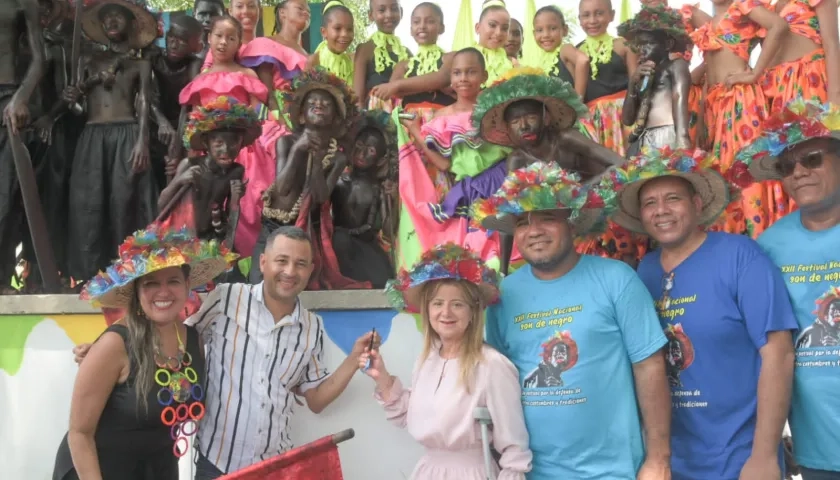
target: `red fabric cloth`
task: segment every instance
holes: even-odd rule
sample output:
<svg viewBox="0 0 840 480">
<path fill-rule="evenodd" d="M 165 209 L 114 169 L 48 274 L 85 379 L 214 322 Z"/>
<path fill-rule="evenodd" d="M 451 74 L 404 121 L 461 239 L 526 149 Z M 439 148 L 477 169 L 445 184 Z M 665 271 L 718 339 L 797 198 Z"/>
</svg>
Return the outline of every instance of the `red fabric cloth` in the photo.
<svg viewBox="0 0 840 480">
<path fill-rule="evenodd" d="M 341 465 L 338 449 L 331 436 L 327 436 L 320 439 L 239 471 L 220 477 L 221 480 L 343 480 Z"/>
<path fill-rule="evenodd" d="M 304 198 L 295 225 L 311 235 L 314 250 L 313 255 L 314 269 L 308 285 L 308 290 L 336 290 L 359 289 L 371 289 L 372 285 L 368 282 L 359 282 L 341 275 L 337 258 L 332 245 L 333 227 L 330 202 L 328 202 L 321 206 L 320 217 L 320 232 L 311 231 L 310 212 L 312 205 L 311 195 L 307 194 Z"/>
</svg>

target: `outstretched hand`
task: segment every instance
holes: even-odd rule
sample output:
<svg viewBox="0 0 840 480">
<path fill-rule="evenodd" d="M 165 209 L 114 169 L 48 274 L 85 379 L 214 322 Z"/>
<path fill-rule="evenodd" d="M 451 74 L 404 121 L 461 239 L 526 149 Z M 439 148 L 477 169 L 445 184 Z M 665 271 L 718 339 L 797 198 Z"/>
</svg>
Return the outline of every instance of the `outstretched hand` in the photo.
<svg viewBox="0 0 840 480">
<path fill-rule="evenodd" d="M 374 380 L 378 384 L 390 378 L 390 375 L 387 370 L 380 354 L 377 349 L 371 350 L 367 350 L 359 356 L 359 367 L 363 372 Z M 368 367 L 368 360 L 370 360 L 370 363 Z"/>
</svg>

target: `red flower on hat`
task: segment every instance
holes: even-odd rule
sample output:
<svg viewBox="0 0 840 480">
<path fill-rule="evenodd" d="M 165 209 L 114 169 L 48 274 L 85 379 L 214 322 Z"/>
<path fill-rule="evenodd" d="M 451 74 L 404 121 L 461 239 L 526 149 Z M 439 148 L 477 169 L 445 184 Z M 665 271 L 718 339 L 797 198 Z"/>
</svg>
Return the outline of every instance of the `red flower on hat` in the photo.
<svg viewBox="0 0 840 480">
<path fill-rule="evenodd" d="M 751 185 L 754 181 L 753 176 L 750 174 L 748 166 L 742 162 L 737 161 L 733 163 L 724 176 L 728 182 L 742 189 Z"/>
</svg>

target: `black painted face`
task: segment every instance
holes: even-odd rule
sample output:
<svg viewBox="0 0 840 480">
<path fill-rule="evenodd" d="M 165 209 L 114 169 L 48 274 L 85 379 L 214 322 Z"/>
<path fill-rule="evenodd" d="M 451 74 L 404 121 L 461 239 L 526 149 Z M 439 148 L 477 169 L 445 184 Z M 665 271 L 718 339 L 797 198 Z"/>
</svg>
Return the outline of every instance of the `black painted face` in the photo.
<svg viewBox="0 0 840 480">
<path fill-rule="evenodd" d="M 243 146 L 244 135 L 242 131 L 224 130 L 212 131 L 206 135 L 207 150 L 208 154 L 214 161 L 217 165 L 226 170 L 232 166 L 239 153 Z"/>
<path fill-rule="evenodd" d="M 669 40 L 663 36 L 650 32 L 639 32 L 633 38 L 632 46 L 634 51 L 639 55 L 639 62 L 651 61 L 657 64 L 667 59 L 669 55 Z"/>
<path fill-rule="evenodd" d="M 195 34 L 191 35 L 186 29 L 177 24 L 172 24 L 166 35 L 166 55 L 171 60 L 179 60 L 184 58 L 193 53 L 200 51 L 200 44 L 201 40 L 199 36 Z"/>
<path fill-rule="evenodd" d="M 107 38 L 112 42 L 116 43 L 124 41 L 128 36 L 130 25 L 130 21 L 134 18 L 130 11 L 118 5 L 109 5 L 102 8 L 99 13 L 102 27 Z"/>
<path fill-rule="evenodd" d="M 377 131 L 369 129 L 363 131 L 356 139 L 352 156 L 352 161 L 353 167 L 362 170 L 371 169 L 384 154 L 385 150 L 385 141 L 381 134 Z"/>
<path fill-rule="evenodd" d="M 306 125 L 318 127 L 327 127 L 333 125 L 337 116 L 337 111 L 335 99 L 327 92 L 323 90 L 313 90 L 307 94 L 303 102 L 302 123 Z"/>
<path fill-rule="evenodd" d="M 198 1 L 195 7 L 194 18 L 200 22 L 206 34 L 209 33 L 211 24 L 211 19 L 217 16 L 221 16 L 225 13 L 218 3 L 205 1 Z"/>
<path fill-rule="evenodd" d="M 523 101 L 516 102 L 507 107 L 504 114 L 504 119 L 507 125 L 509 135 L 514 145 L 522 148 L 535 146 L 540 143 L 544 135 L 545 126 L 544 119 L 544 109 L 541 103 L 534 101 Z"/>
</svg>

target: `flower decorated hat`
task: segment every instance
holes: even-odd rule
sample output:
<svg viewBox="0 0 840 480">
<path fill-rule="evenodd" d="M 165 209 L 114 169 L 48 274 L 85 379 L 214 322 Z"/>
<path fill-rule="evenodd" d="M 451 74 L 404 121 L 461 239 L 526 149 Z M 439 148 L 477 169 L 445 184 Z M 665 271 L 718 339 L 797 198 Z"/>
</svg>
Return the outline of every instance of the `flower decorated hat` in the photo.
<svg viewBox="0 0 840 480">
<path fill-rule="evenodd" d="M 485 265 L 477 254 L 454 243 L 447 243 L 425 252 L 417 263 L 409 270 L 401 269 L 394 280 L 390 280 L 386 286 L 385 291 L 389 301 L 395 309 L 416 313 L 420 312 L 421 288 L 426 282 L 441 280 L 462 280 L 470 282 L 477 286 L 486 305 L 495 304 L 499 298 L 499 278 L 498 273 Z"/>
<path fill-rule="evenodd" d="M 154 15 L 146 9 L 144 1 L 140 0 L 135 1 L 119 0 L 102 0 L 95 3 L 84 1 L 86 7 L 81 18 L 81 27 L 86 36 L 94 42 L 103 45 L 109 45 L 110 41 L 102 27 L 100 16 L 103 9 L 112 6 L 118 6 L 123 8 L 131 14 L 127 19 L 130 29 L 127 42 L 131 49 L 141 49 L 149 46 L 158 36 L 158 22 Z"/>
<path fill-rule="evenodd" d="M 736 155 L 736 159 L 748 165 L 750 173 L 756 181 L 771 180 L 781 180 L 782 176 L 777 169 L 778 158 L 785 150 L 806 141 L 819 138 L 831 138 L 840 139 L 840 107 L 832 104 L 807 101 L 800 98 L 789 102 L 781 112 L 769 118 L 763 123 L 761 134 L 751 143 L 740 150 Z"/>
<path fill-rule="evenodd" d="M 338 77 L 332 74 L 322 67 L 316 67 L 303 72 L 294 79 L 289 90 L 283 91 L 283 101 L 286 106 L 288 115 L 294 129 L 301 128 L 300 116 L 303 111 L 303 103 L 309 93 L 315 90 L 323 90 L 334 98 L 341 123 L 346 124 L 354 121 L 358 113 L 355 96 L 346 83 Z"/>
<path fill-rule="evenodd" d="M 603 196 L 604 192 L 597 188 L 583 186 L 577 174 L 563 169 L 556 163 L 535 162 L 527 167 L 509 173 L 500 189 L 489 198 L 476 201 L 471 207 L 471 217 L 474 224 L 484 229 L 510 233 L 514 231 L 518 216 L 530 212 L 556 210 L 570 210 L 569 220 L 575 228 L 578 236 L 587 235 L 603 224 L 603 216 L 606 203 Z"/>
<path fill-rule="evenodd" d="M 211 102 L 193 110 L 190 114 L 184 133 L 184 145 L 194 150 L 203 151 L 206 147 L 206 135 L 212 131 L 225 130 L 241 131 L 244 135 L 243 142 L 243 147 L 251 144 L 261 135 L 261 123 L 255 110 L 248 105 L 241 103 L 232 97 L 221 96 Z"/>
<path fill-rule="evenodd" d="M 188 282 L 191 289 L 204 286 L 226 270 L 238 257 L 226 247 L 216 241 L 203 241 L 196 238 L 194 233 L 185 228 L 178 230 L 164 229 L 155 223 L 127 238 L 119 249 L 119 257 L 112 265 L 85 284 L 80 299 L 91 301 L 97 307 L 123 308 L 129 305 L 134 295 L 134 281 L 144 276 L 166 268 L 187 265 L 191 267 Z"/>
<path fill-rule="evenodd" d="M 692 42 L 684 26 L 683 20 L 678 10 L 661 5 L 659 6 L 645 6 L 631 19 L 620 24 L 617 29 L 618 35 L 631 42 L 637 33 L 646 32 L 661 32 L 672 39 L 683 51 L 690 46 Z"/>
<path fill-rule="evenodd" d="M 730 183 L 722 176 L 714 166 L 714 157 L 701 150 L 695 149 L 682 149 L 674 150 L 669 147 L 659 149 L 644 148 L 640 154 L 630 159 L 623 166 L 611 169 L 604 182 L 611 182 L 617 194 L 617 207 L 613 214 L 612 220 L 620 226 L 637 233 L 645 233 L 641 220 L 639 193 L 644 184 L 650 180 L 666 176 L 680 177 L 690 182 L 702 201 L 701 224 L 706 225 L 713 223 L 725 209 L 732 199 Z"/>
<path fill-rule="evenodd" d="M 504 117 L 505 110 L 513 103 L 524 100 L 534 100 L 542 103 L 549 118 L 547 125 L 558 131 L 571 127 L 580 118 L 586 117 L 588 110 L 571 84 L 561 79 L 548 76 L 539 68 L 519 67 L 510 70 L 491 86 L 480 93 L 472 117 L 473 126 L 486 141 L 503 146 L 513 146 Z"/>
</svg>

